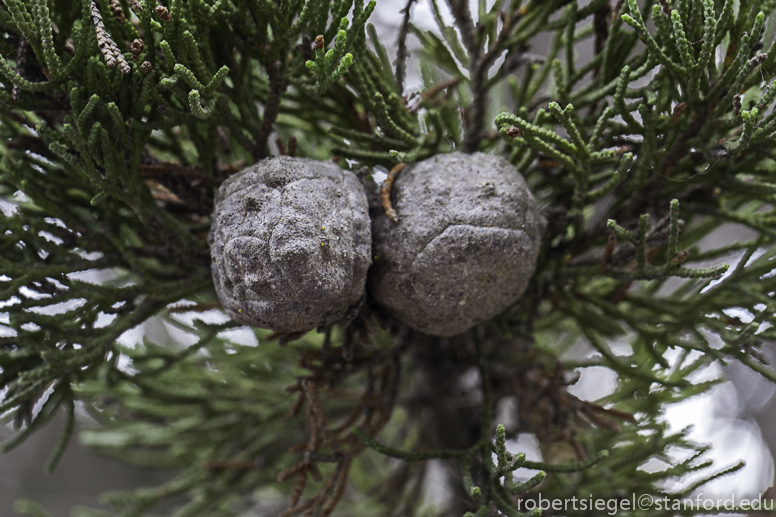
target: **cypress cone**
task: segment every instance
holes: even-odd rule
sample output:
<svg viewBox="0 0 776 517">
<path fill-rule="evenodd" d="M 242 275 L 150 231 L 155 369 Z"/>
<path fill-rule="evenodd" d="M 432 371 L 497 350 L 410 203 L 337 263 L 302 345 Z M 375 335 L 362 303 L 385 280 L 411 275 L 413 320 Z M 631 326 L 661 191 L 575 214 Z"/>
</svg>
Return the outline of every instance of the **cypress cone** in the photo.
<svg viewBox="0 0 776 517">
<path fill-rule="evenodd" d="M 223 183 L 216 196 L 212 227 L 209 236 L 212 261 L 211 271 L 218 296 L 226 312 L 239 323 L 284 332 L 302 332 L 333 323 L 343 318 L 350 307 L 357 305 L 363 296 L 367 270 L 370 263 L 371 238 L 366 194 L 356 175 L 329 162 L 283 156 L 264 160 L 235 174 Z"/>
<path fill-rule="evenodd" d="M 404 169 L 393 184 L 394 206 L 400 220 L 395 226 L 384 213 L 378 216 L 372 224 L 376 258 L 368 283 L 370 294 L 395 317 L 419 331 L 436 336 L 451 336 L 459 334 L 475 325 L 500 313 L 520 297 L 534 272 L 545 224 L 532 195 L 518 170 L 503 158 L 482 153 L 468 154 L 454 152 L 433 157 Z"/>
</svg>

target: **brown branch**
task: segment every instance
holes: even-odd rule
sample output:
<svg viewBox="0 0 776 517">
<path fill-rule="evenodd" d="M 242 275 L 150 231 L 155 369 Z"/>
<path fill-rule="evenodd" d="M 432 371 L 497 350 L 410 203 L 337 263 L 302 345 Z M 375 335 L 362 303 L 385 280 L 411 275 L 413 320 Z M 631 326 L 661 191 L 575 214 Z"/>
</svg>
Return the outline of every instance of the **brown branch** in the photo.
<svg viewBox="0 0 776 517">
<path fill-rule="evenodd" d="M 321 482 L 322 477 L 316 466 L 307 462 L 303 462 L 287 470 L 293 470 L 299 476 L 291 495 L 291 506 L 277 517 L 288 517 L 299 514 L 308 510 L 316 510 L 316 515 L 330 515 L 343 496 L 345 486 L 350 469 L 351 455 L 345 455 L 339 461 L 334 471 L 329 477 L 325 484 L 316 495 L 300 503 L 299 500 L 306 484 L 308 472 L 316 472 L 312 476 Z"/>
<path fill-rule="evenodd" d="M 305 398 L 303 393 L 299 393 L 292 407 L 287 414 L 285 418 L 289 418 L 297 415 L 299 412 L 304 402 Z"/>
<path fill-rule="evenodd" d="M 616 247 L 617 239 L 613 234 L 608 237 L 607 243 L 605 249 L 603 260 L 603 271 L 607 267 L 611 265 L 612 257 Z"/>
<path fill-rule="evenodd" d="M 348 477 L 351 462 L 351 458 L 347 457 L 343 462 L 336 482 L 334 491 L 320 514 L 323 517 L 330 516 L 342 498 Z"/>
<path fill-rule="evenodd" d="M 288 83 L 282 77 L 277 63 L 273 62 L 269 62 L 266 66 L 270 87 L 262 118 L 261 127 L 256 139 L 256 143 L 252 151 L 252 155 L 255 161 L 265 158 L 269 155 L 269 150 L 268 146 L 269 138 L 274 129 L 274 124 L 278 116 L 282 95 L 286 90 Z"/>
<path fill-rule="evenodd" d="M 625 420 L 632 423 L 636 423 L 636 419 L 634 414 L 614 408 L 606 408 L 600 405 L 593 402 L 585 401 L 581 401 L 584 406 L 595 412 L 602 413 L 606 414 L 612 417 L 620 419 Z"/>
<path fill-rule="evenodd" d="M 478 149 L 485 116 L 486 94 L 483 90 L 484 80 L 484 75 L 482 63 L 480 59 L 481 51 L 475 27 L 470 15 L 468 2 L 464 0 L 448 0 L 448 4 L 452 12 L 469 55 L 472 101 L 466 121 L 466 132 L 462 148 L 463 152 L 472 153 Z"/>
<path fill-rule="evenodd" d="M 476 42 L 477 38 L 476 30 L 469 11 L 469 2 L 466 0 L 446 0 L 449 6 L 460 30 L 464 44 L 469 52 L 471 61 L 479 57 L 478 46 Z"/>
<path fill-rule="evenodd" d="M 677 165 L 688 153 L 691 147 L 689 141 L 700 133 L 725 95 L 721 95 L 716 99 L 712 100 L 707 107 L 691 119 L 688 125 L 670 149 L 666 152 L 660 165 L 661 169 L 661 174 L 654 174 L 645 187 L 639 190 L 630 202 L 621 208 L 611 217 L 616 220 L 621 221 L 634 219 L 644 212 L 644 208 L 650 204 L 654 199 L 660 199 L 655 194 L 665 183 L 673 173 Z M 597 234 L 601 231 L 600 227 L 590 229 L 589 235 Z"/>
<path fill-rule="evenodd" d="M 276 478 L 278 483 L 283 482 L 300 473 L 305 471 L 307 466 L 307 462 L 300 462 L 295 465 L 284 470 L 279 473 Z"/>
<path fill-rule="evenodd" d="M 496 39 L 484 54 L 477 40 L 479 39 L 471 20 L 468 8 L 468 2 L 460 0 L 447 0 L 461 31 L 462 37 L 469 53 L 471 68 L 470 80 L 472 96 L 472 100 L 466 124 L 467 128 L 463 143 L 463 152 L 470 153 L 476 152 L 483 137 L 488 98 L 487 77 L 489 68 L 504 50 L 504 44 L 513 27 L 522 15 L 521 11 L 517 10 L 504 24 Z"/>
<path fill-rule="evenodd" d="M 23 72 L 26 65 L 26 57 L 31 48 L 29 43 L 24 37 L 20 37 L 19 45 L 17 50 L 16 63 L 16 73 L 25 78 Z M 21 94 L 21 89 L 19 85 L 14 84 L 12 91 L 12 101 L 18 101 Z"/>
<path fill-rule="evenodd" d="M 301 464 L 301 469 L 298 474 L 297 482 L 295 484 L 289 499 L 290 503 L 289 504 L 293 507 L 297 505 L 306 485 L 307 479 L 307 474 L 309 470 L 309 463 L 305 462 Z"/>
<path fill-rule="evenodd" d="M 458 76 L 439 83 L 422 92 L 420 97 L 424 100 L 427 100 L 433 97 L 441 91 L 446 89 L 457 85 L 461 80 Z"/>
<path fill-rule="evenodd" d="M 336 453 L 343 453 L 339 445 L 338 441 L 334 439 L 329 430 L 326 418 L 318 396 L 318 392 L 314 381 L 307 379 L 303 379 L 302 384 L 307 400 L 316 424 L 325 437 L 324 445 L 329 445 Z"/>
<path fill-rule="evenodd" d="M 383 428 L 387 423 L 392 415 L 398 393 L 401 369 L 399 357 L 395 355 L 393 363 L 388 371 L 384 380 L 381 384 L 381 389 L 379 397 L 383 403 L 376 406 L 377 412 L 377 417 L 375 421 L 370 423 L 369 418 L 361 429 L 370 436 L 375 437 Z M 350 441 L 350 451 L 353 456 L 365 448 L 366 444 L 351 434 L 348 438 Z"/>
<path fill-rule="evenodd" d="M 406 163 L 400 163 L 393 167 L 393 168 L 389 173 L 381 188 L 380 194 L 382 202 L 382 206 L 386 214 L 393 224 L 398 224 L 399 220 L 397 214 L 393 208 L 390 198 L 391 188 L 396 176 L 406 167 Z"/>
<path fill-rule="evenodd" d="M 278 150 L 282 156 L 288 155 L 287 154 L 287 150 L 284 139 L 283 140 L 282 136 L 278 136 L 275 140 Z"/>
<path fill-rule="evenodd" d="M 406 62 L 408 55 L 406 42 L 409 31 L 411 12 L 411 8 L 416 0 L 409 0 L 404 8 L 401 12 L 405 14 L 397 36 L 397 55 L 395 63 L 395 79 L 400 95 L 404 90 L 404 84 L 406 73 Z"/>
<path fill-rule="evenodd" d="M 277 517 L 289 517 L 300 514 L 300 513 L 313 507 L 318 500 L 315 498 L 311 498 L 304 501 L 300 504 L 294 506 L 280 513 Z"/>
<path fill-rule="evenodd" d="M 310 433 L 309 441 L 292 445 L 288 452 L 304 454 L 303 460 L 278 474 L 278 480 L 283 481 L 297 477 L 290 499 L 290 507 L 281 513 L 278 517 L 289 517 L 300 514 L 311 515 L 331 515 L 342 498 L 346 487 L 352 459 L 365 448 L 365 444 L 346 431 L 351 427 L 342 425 L 330 430 L 319 395 L 319 388 L 328 384 L 325 380 L 332 365 L 325 360 L 335 358 L 342 364 L 341 355 L 332 350 L 329 355 L 318 349 L 314 355 L 317 361 L 323 361 L 324 365 L 319 369 L 312 367 L 313 376 L 298 379 L 298 383 L 286 390 L 290 393 L 299 393 L 306 408 L 306 426 Z M 354 422 L 362 416 L 366 416 L 363 428 L 373 435 L 378 433 L 390 419 L 398 393 L 399 373 L 400 366 L 398 352 L 405 348 L 402 344 L 384 353 L 360 353 L 354 358 L 353 371 L 368 366 L 378 359 L 384 366 L 379 385 L 378 393 L 374 394 L 374 382 L 371 375 L 364 391 L 358 398 L 356 405 L 357 413 L 346 416 L 346 421 Z M 323 481 L 323 477 L 318 469 L 317 462 L 336 462 L 335 469 L 315 495 L 304 501 L 300 501 L 309 474 L 315 481 Z M 322 446 L 331 447 L 333 453 L 319 454 L 316 450 Z M 328 385 L 335 384 L 334 379 L 329 378 Z M 328 394 L 337 396 L 336 392 L 330 390 Z M 347 432 L 345 436 L 338 436 L 340 432 Z M 315 360 L 308 357 L 306 361 Z"/>
<path fill-rule="evenodd" d="M 298 146 L 298 142 L 297 138 L 293 135 L 291 135 L 288 139 L 288 156 L 295 157 L 296 157 L 297 153 Z"/>
<path fill-rule="evenodd" d="M 604 49 L 606 41 L 609 35 L 609 22 L 611 15 L 611 8 L 608 3 L 604 3 L 594 14 L 593 24 L 595 35 L 594 49 L 596 55 L 600 54 Z"/>
<path fill-rule="evenodd" d="M 291 134 L 288 139 L 288 146 L 286 146 L 284 139 L 280 136 L 277 137 L 275 141 L 279 151 L 282 156 L 288 156 L 295 157 L 297 152 L 298 144 L 297 138 Z"/>
</svg>

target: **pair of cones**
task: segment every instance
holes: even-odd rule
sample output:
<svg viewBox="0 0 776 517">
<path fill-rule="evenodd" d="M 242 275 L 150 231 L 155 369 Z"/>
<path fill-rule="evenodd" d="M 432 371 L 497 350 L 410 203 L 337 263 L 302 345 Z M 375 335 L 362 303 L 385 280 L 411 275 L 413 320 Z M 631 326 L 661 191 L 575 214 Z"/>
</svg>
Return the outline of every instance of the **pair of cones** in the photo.
<svg viewBox="0 0 776 517">
<path fill-rule="evenodd" d="M 232 176 L 222 185 L 217 194 L 210 237 L 213 279 L 218 296 L 228 314 L 242 324 L 285 332 L 302 332 L 339 321 L 363 298 L 365 290 L 394 317 L 423 333 L 450 337 L 500 313 L 520 297 L 534 272 L 545 222 L 520 173 L 506 159 L 481 153 L 470 154 L 454 153 L 439 155 L 405 168 L 393 184 L 394 207 L 400 218 L 396 225 L 382 212 L 370 221 L 366 191 L 354 174 L 328 162 L 282 156 L 264 160 Z"/>
</svg>

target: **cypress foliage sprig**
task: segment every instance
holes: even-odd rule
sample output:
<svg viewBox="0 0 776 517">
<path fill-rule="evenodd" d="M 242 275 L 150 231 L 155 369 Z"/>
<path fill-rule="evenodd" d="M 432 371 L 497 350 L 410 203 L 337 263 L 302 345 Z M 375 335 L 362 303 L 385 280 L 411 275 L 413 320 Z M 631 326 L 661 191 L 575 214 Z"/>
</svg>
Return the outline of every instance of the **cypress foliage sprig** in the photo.
<svg viewBox="0 0 776 517">
<path fill-rule="evenodd" d="M 643 214 L 639 219 L 638 229 L 635 233 L 626 229 L 619 225 L 613 220 L 607 221 L 607 227 L 617 240 L 629 242 L 634 246 L 637 269 L 637 275 L 646 278 L 658 278 L 662 276 L 676 276 L 686 278 L 718 278 L 728 270 L 729 266 L 725 264 L 721 264 L 708 268 L 690 269 L 678 266 L 688 258 L 686 252 L 677 253 L 679 226 L 679 203 L 676 199 L 671 202 L 667 248 L 669 257 L 666 265 L 660 268 L 649 266 L 647 262 L 647 248 L 649 224 L 649 214 Z"/>
<path fill-rule="evenodd" d="M 687 73 L 687 69 L 681 65 L 674 62 L 660 47 L 648 31 L 645 25 L 637 4 L 636 0 L 628 0 L 630 14 L 623 14 L 621 17 L 623 21 L 635 29 L 638 34 L 647 47 L 651 55 L 661 64 L 671 71 L 678 80 L 683 80 Z"/>
<path fill-rule="evenodd" d="M 353 64 L 353 56 L 349 53 L 343 55 L 347 38 L 347 32 L 344 30 L 340 30 L 337 35 L 335 42 L 335 48 L 324 53 L 324 47 L 323 36 L 319 36 L 320 40 L 316 40 L 316 46 L 315 51 L 316 57 L 315 61 L 308 60 L 305 64 L 307 68 L 316 73 L 317 79 L 315 92 L 318 95 L 332 84 L 340 79 L 348 70 Z M 347 25 L 347 18 L 343 18 L 343 23 Z"/>
<path fill-rule="evenodd" d="M 773 262 L 776 122 L 772 30 L 772 2 L 721 1 L 629 2 L 431 2 L 431 31 L 407 2 L 398 37 L 367 24 L 376 4 L 362 0 L 190 0 L 122 2 L 3 0 L 0 72 L 0 294 L 0 410 L 19 430 L 4 446 L 17 447 L 59 413 L 67 418 L 47 468 L 61 459 L 83 407 L 99 423 L 78 438 L 98 451 L 173 473 L 159 486 L 106 494 L 109 515 L 163 514 L 174 496 L 177 515 L 237 515 L 249 511 L 258 492 L 278 515 L 418 514 L 430 460 L 460 468 L 442 513 L 522 515 L 529 500 L 559 500 L 585 493 L 604 500 L 635 492 L 666 498 L 665 487 L 693 472 L 701 484 L 738 470 L 707 461 L 708 446 L 691 441 L 687 430 L 670 433 L 663 410 L 722 383 L 705 375 L 719 365 L 739 362 L 757 375 L 776 381 L 761 345 L 775 338 Z M 222 313 L 212 288 L 208 239 L 216 190 L 228 176 L 276 152 L 323 160 L 357 171 L 369 193 L 375 189 L 367 167 L 409 163 L 451 151 L 501 154 L 522 173 L 547 222 L 535 274 L 522 297 L 491 320 L 444 342 L 411 330 L 365 301 L 350 321 L 298 337 L 240 328 Z M 594 366 L 617 378 L 607 396 L 593 402 L 567 386 Z M 533 462 L 510 448 L 518 431 L 536 436 L 543 457 Z M 715 243 L 716 230 L 731 222 L 743 225 L 757 237 Z M 662 471 L 644 472 L 643 464 L 669 453 L 687 453 Z M 169 328 L 165 337 L 149 332 L 134 344 L 139 328 Z M 520 483 L 511 476 L 529 467 L 542 470 Z M 570 347 L 586 347 L 589 357 L 572 359 Z M 46 512 L 32 503 L 19 503 L 20 512 Z M 731 316 L 730 307 L 752 315 L 745 321 Z"/>
</svg>

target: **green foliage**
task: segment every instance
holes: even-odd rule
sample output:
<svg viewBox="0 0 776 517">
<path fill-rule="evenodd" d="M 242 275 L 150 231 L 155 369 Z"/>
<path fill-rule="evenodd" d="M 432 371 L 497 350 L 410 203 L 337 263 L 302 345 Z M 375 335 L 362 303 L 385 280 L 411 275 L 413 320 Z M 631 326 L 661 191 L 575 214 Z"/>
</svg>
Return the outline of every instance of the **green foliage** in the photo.
<svg viewBox="0 0 776 517">
<path fill-rule="evenodd" d="M 247 515 L 251 506 L 268 501 L 270 515 L 412 515 L 422 511 L 427 459 L 443 460 L 457 469 L 446 514 L 486 515 L 494 507 L 506 515 L 520 515 L 516 501 L 647 494 L 679 501 L 702 483 L 742 468 L 713 466 L 684 430 L 670 434 L 663 418 L 666 408 L 707 390 L 721 380 L 697 380 L 708 367 L 736 360 L 776 382 L 758 347 L 775 338 L 776 168 L 776 39 L 772 0 L 689 0 L 654 2 L 588 2 L 496 0 L 492 6 L 460 0 L 430 1 L 437 31 L 417 27 L 408 1 L 394 59 L 369 22 L 375 0 L 150 0 L 2 0 L 0 54 L 0 302 L 0 413 L 19 430 L 1 449 L 10 450 L 63 410 L 68 419 L 46 469 L 54 468 L 72 435 L 78 401 L 102 426 L 81 434 L 82 442 L 126 461 L 175 470 L 165 485 L 104 495 L 116 516 L 150 515 L 173 496 L 172 516 Z M 336 161 L 343 168 L 409 163 L 454 150 L 502 154 L 524 174 L 548 221 L 538 268 L 530 287 L 513 308 L 464 335 L 444 341 L 411 332 L 367 302 L 351 322 L 303 336 L 275 336 L 257 329 L 258 346 L 235 343 L 212 290 L 207 237 L 215 189 L 231 174 L 271 154 L 274 135 L 280 152 Z M 616 389 L 598 401 L 582 401 L 566 390 L 572 373 L 596 365 L 617 374 Z M 542 445 L 542 463 L 508 451 L 507 441 L 518 433 L 534 433 Z M 520 426 L 493 426 L 496 405 L 516 399 Z M 755 235 L 748 241 L 717 243 L 714 232 L 731 223 Z M 687 458 L 655 473 L 639 468 L 652 458 L 670 462 L 668 450 L 685 450 Z M 156 324 L 173 331 L 128 347 L 128 335 Z M 680 492 L 665 493 L 665 485 L 694 472 L 701 480 Z M 453 393 L 474 372 L 480 381 L 463 400 Z M 543 57 L 529 52 L 538 36 L 551 41 Z M 19 513 L 46 515 L 34 502 L 18 502 Z M 420 71 L 422 87 L 404 84 L 407 68 Z M 592 357 L 572 360 L 569 349 L 587 345 Z M 541 470 L 520 484 L 513 481 L 513 471 Z M 410 61 L 408 36 L 421 44 Z M 578 58 L 583 46 L 592 48 L 592 60 Z M 99 515 L 82 507 L 74 515 Z"/>
</svg>

